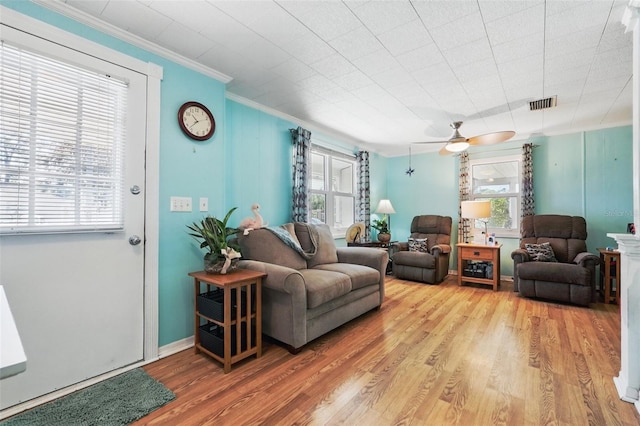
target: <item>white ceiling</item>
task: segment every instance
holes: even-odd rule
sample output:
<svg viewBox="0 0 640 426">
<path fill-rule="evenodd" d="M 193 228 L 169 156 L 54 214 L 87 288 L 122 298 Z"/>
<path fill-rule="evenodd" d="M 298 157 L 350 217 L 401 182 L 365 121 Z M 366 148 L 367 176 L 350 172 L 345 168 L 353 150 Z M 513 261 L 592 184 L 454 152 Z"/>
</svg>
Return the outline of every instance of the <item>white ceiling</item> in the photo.
<svg viewBox="0 0 640 426">
<path fill-rule="evenodd" d="M 303 127 L 339 136 L 359 146 L 386 155 L 406 155 L 410 142 L 447 139 L 451 133 L 450 121 L 464 120 L 460 132 L 467 137 L 502 130 L 515 130 L 517 140 L 533 135 L 566 133 L 632 123 L 632 41 L 621 22 L 627 0 L 437 1 L 288 1 L 55 0 L 39 0 L 46 6 L 70 10 L 70 6 L 124 31 L 187 58 L 188 63 L 198 64 L 231 77 L 226 89 L 236 99 L 240 97 L 301 120 Z M 542 111 L 529 111 L 528 101 L 558 95 L 558 107 Z M 437 150 L 443 145 L 419 145 Z"/>
</svg>

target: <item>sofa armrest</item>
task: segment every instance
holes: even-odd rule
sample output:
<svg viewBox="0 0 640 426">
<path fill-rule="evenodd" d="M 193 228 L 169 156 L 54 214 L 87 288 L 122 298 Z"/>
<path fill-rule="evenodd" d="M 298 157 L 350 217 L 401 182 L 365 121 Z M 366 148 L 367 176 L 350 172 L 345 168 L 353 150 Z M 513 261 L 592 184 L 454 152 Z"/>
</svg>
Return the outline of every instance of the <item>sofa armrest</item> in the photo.
<svg viewBox="0 0 640 426">
<path fill-rule="evenodd" d="M 451 251 L 451 246 L 447 244 L 438 244 L 431 247 L 431 254 L 437 258 L 440 254 L 444 254 L 448 255 Z"/>
<path fill-rule="evenodd" d="M 524 249 L 517 249 L 513 251 L 512 250 L 511 257 L 515 263 L 521 263 L 531 261 L 531 259 L 529 253 Z"/>
<path fill-rule="evenodd" d="M 338 263 L 346 263 L 357 264 L 370 267 L 379 271 L 384 277 L 386 270 L 386 266 L 389 259 L 388 250 L 375 249 L 364 247 L 338 247 L 337 249 Z"/>
<path fill-rule="evenodd" d="M 517 292 L 519 289 L 519 278 L 517 272 L 517 268 L 519 264 L 531 261 L 531 258 L 527 250 L 519 248 L 511 252 L 511 257 L 514 261 L 513 272 L 513 290 Z"/>
<path fill-rule="evenodd" d="M 264 262 L 251 260 L 240 260 L 238 266 L 244 268 L 267 273 L 266 277 L 262 279 L 262 329 L 265 334 L 288 345 L 292 348 L 298 348 L 307 343 L 307 301 L 305 280 L 301 273 L 294 269 Z"/>
<path fill-rule="evenodd" d="M 584 267 L 591 267 L 591 265 L 594 267 L 600 263 L 600 257 L 588 252 L 583 252 L 578 254 L 577 254 L 573 262 Z"/>
<path fill-rule="evenodd" d="M 273 290 L 285 293 L 292 294 L 300 293 L 306 300 L 306 290 L 304 278 L 300 272 L 294 269 L 274 264 L 252 260 L 240 260 L 237 267 L 241 268 L 248 269 L 266 273 L 268 275 L 262 279 L 262 283 L 263 287 Z"/>
</svg>

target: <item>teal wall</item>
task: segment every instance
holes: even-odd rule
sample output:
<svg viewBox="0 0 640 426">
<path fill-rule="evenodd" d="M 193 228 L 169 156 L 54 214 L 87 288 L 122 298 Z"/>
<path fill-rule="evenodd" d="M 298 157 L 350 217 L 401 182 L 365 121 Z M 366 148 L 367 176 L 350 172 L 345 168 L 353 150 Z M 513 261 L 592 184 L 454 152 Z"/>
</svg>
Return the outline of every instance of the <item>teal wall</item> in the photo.
<svg viewBox="0 0 640 426">
<path fill-rule="evenodd" d="M 239 208 L 233 216 L 238 222 L 246 217 L 252 216 L 251 204 L 260 203 L 262 219 L 271 224 L 280 224 L 290 221 L 292 177 L 292 156 L 290 128 L 297 127 L 297 125 L 238 103 L 228 100 L 226 121 L 228 125 L 227 138 L 227 156 L 224 162 L 220 159 L 221 167 L 226 166 L 225 187 L 227 195 L 227 206 Z"/>
<path fill-rule="evenodd" d="M 592 252 L 596 254 L 599 247 L 616 246 L 615 241 L 605 235 L 609 233 L 625 233 L 627 223 L 632 222 L 632 126 L 621 127 L 556 136 L 534 138 L 534 190 L 536 202 L 536 214 L 563 214 L 583 216 L 587 220 L 588 232 L 587 247 Z M 416 170 L 411 178 L 404 173 L 408 166 L 408 156 L 390 158 L 387 162 L 387 195 L 391 200 L 397 213 L 392 216 L 392 239 L 403 241 L 408 237 L 411 219 L 418 214 L 438 214 L 452 216 L 454 224 L 452 242 L 457 241 L 458 163 L 456 156 L 441 156 L 436 153 L 412 155 L 412 166 Z M 519 154 L 523 141 L 513 141 L 491 147 L 469 149 L 471 158 Z M 513 275 L 513 265 L 510 254 L 518 245 L 518 238 L 498 238 L 503 245 L 501 252 L 501 275 Z M 451 269 L 456 269 L 457 255 L 454 250 L 451 260 Z"/>
<path fill-rule="evenodd" d="M 192 282 L 186 273 L 202 268 L 202 253 L 187 234 L 186 225 L 203 217 L 196 207 L 191 213 L 170 213 L 169 196 L 192 196 L 195 206 L 200 197 L 209 197 L 209 214 L 222 216 L 232 207 L 239 207 L 231 221 L 234 226 L 243 218 L 251 215 L 250 205 L 258 202 L 265 220 L 274 225 L 289 221 L 292 160 L 289 129 L 298 125 L 224 98 L 225 88 L 223 83 L 80 24 L 30 2 L 5 0 L 3 5 L 144 61 L 153 62 L 163 67 L 164 75 L 161 86 L 161 105 L 159 201 L 159 342 L 162 346 L 193 335 L 193 305 Z M 631 126 L 598 131 L 536 139 L 534 153 L 537 212 L 585 215 L 589 226 L 589 250 L 615 243 L 605 236 L 607 232 L 624 232 L 632 217 Z M 457 241 L 458 161 L 456 156 L 441 156 L 436 153 L 413 155 L 411 164 L 416 171 L 410 178 L 404 172 L 408 166 L 408 156 L 388 158 L 372 153 L 370 159 L 372 212 L 381 198 L 390 198 L 397 213 L 390 218 L 393 240 L 407 240 L 411 218 L 418 214 L 439 214 L 454 217 L 453 241 Z M 217 127 L 214 137 L 206 142 L 194 142 L 183 135 L 176 123 L 176 110 L 187 100 L 197 100 L 208 106 L 215 115 Z M 517 239 L 502 239 L 502 275 L 512 274 L 511 252 L 517 245 Z M 312 131 L 312 139 L 327 146 L 356 151 L 353 147 L 338 138 Z M 500 149 L 519 146 L 523 143 L 515 141 L 500 145 Z M 455 251 L 450 263 L 455 270 Z"/>
</svg>

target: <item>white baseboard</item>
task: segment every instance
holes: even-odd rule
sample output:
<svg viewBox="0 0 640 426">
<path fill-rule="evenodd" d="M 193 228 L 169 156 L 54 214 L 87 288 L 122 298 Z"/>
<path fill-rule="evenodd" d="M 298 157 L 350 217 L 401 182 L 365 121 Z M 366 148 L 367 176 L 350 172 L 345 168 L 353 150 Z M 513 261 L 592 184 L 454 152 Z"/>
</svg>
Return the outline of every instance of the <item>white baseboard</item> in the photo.
<svg viewBox="0 0 640 426">
<path fill-rule="evenodd" d="M 194 335 L 186 338 L 179 340 L 163 346 L 159 348 L 159 355 L 158 360 L 163 358 L 174 354 L 189 348 L 193 347 L 194 343 Z"/>
</svg>

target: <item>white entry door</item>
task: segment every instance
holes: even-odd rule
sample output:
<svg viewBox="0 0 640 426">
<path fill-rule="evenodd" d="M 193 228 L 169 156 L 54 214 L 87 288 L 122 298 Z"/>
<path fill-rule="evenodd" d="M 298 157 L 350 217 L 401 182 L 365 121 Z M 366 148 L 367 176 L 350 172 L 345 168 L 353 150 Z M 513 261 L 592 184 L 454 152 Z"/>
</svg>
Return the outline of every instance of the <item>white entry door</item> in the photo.
<svg viewBox="0 0 640 426">
<path fill-rule="evenodd" d="M 2 27 L 2 38 L 25 48 L 121 79 L 128 82 L 128 96 L 125 159 L 124 226 L 124 230 L 109 232 L 94 232 L 33 235 L 0 235 L 0 282 L 4 287 L 27 358 L 26 372 L 0 381 L 0 410 L 130 364 L 143 359 L 144 335 L 144 290 L 145 211 L 145 142 L 147 77 L 141 74 L 10 28 Z"/>
</svg>

